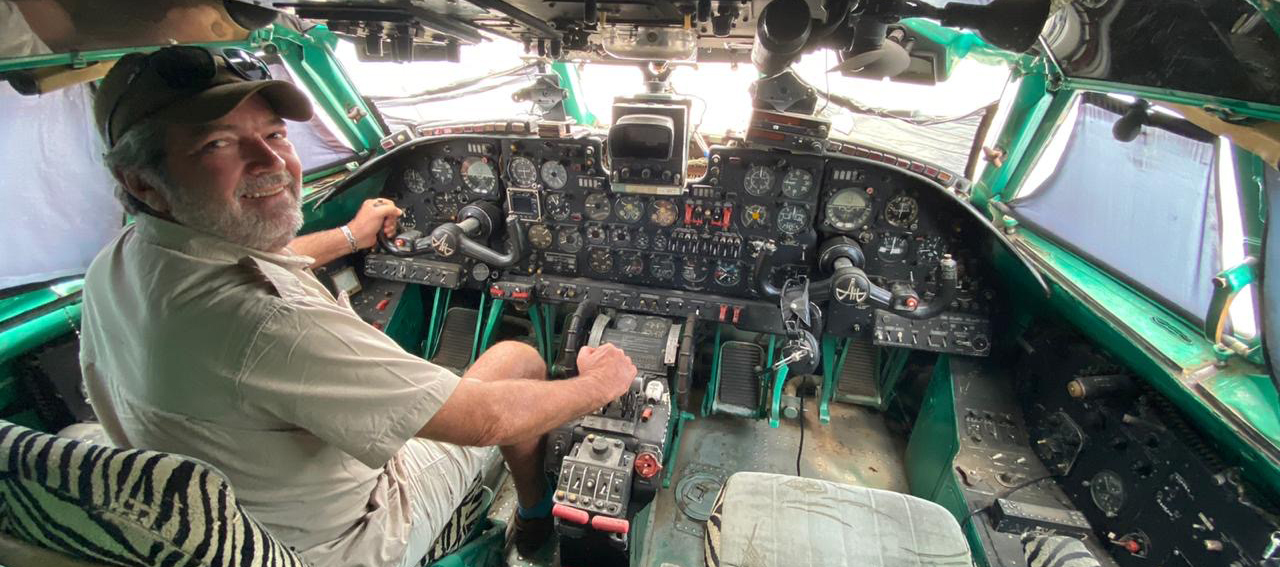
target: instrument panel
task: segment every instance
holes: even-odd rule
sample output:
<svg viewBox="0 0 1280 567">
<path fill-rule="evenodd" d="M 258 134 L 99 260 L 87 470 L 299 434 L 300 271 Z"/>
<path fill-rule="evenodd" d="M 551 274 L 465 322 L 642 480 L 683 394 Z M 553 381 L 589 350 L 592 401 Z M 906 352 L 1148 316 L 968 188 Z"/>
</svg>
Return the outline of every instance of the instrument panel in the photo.
<svg viewBox="0 0 1280 567">
<path fill-rule="evenodd" d="M 602 162 L 602 138 L 587 136 L 575 138 L 484 137 L 467 135 L 423 142 L 397 158 L 385 192 L 405 209 L 401 227 L 427 235 L 438 224 L 455 221 L 461 206 L 483 200 L 520 219 L 528 249 L 520 263 L 501 271 L 458 256 L 447 261 L 459 264 L 458 285 L 482 289 L 488 281 L 510 277 L 578 278 L 743 300 L 763 300 L 761 281 L 780 287 L 784 282 L 823 279 L 817 260 L 821 243 L 837 235 L 851 238 L 861 246 L 865 273 L 884 288 L 908 286 L 927 301 L 936 286 L 935 271 L 944 253 L 976 262 L 982 255 L 967 252 L 970 237 L 980 237 L 972 219 L 955 210 L 956 204 L 927 183 L 900 170 L 839 155 L 811 155 L 735 147 L 714 147 L 709 151 L 707 173 L 677 196 L 613 193 Z M 828 317 L 828 330 L 849 336 L 870 328 L 876 311 L 868 303 L 836 293 Z M 981 312 L 985 303 L 975 265 L 962 261 L 960 292 L 952 307 L 964 312 Z M 499 226 L 486 244 L 501 250 L 506 237 Z M 766 246 L 771 250 L 767 267 L 757 258 Z"/>
</svg>

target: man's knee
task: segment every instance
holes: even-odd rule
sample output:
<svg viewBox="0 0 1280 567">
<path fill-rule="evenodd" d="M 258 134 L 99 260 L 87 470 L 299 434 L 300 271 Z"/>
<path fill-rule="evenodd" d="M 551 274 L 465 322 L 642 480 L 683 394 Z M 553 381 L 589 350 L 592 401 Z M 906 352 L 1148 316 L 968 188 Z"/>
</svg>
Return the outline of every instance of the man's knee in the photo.
<svg viewBox="0 0 1280 567">
<path fill-rule="evenodd" d="M 517 341 L 502 341 L 492 346 L 482 354 L 482 358 L 492 358 L 508 370 L 507 375 L 494 377 L 500 379 L 510 378 L 529 379 L 545 379 L 547 375 L 547 368 L 545 363 L 537 349 L 525 343 Z"/>
</svg>

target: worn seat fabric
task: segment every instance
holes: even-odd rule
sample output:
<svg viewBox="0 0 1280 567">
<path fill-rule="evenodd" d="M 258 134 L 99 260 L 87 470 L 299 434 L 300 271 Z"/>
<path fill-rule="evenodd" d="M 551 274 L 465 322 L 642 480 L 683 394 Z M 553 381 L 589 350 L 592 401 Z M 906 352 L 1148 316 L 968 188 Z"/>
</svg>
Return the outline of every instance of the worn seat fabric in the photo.
<svg viewBox="0 0 1280 567">
<path fill-rule="evenodd" d="M 732 475 L 721 491 L 707 525 L 704 548 L 707 567 L 972 567 L 968 545 L 955 518 L 940 505 L 900 493 L 791 476 L 765 473 L 743 472 Z"/>
</svg>

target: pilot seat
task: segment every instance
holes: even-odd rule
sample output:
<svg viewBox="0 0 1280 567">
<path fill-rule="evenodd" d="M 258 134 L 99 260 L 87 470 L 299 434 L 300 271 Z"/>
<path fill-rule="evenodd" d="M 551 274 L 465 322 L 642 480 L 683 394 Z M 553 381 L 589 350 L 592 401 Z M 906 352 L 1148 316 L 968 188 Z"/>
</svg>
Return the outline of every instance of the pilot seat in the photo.
<svg viewBox="0 0 1280 567">
<path fill-rule="evenodd" d="M 189 565 L 264 567 L 305 567 L 308 563 L 296 552 L 277 540 L 239 506 L 230 485 L 214 467 L 193 458 L 154 451 L 120 449 L 95 442 L 48 434 L 0 420 L 0 564 L 9 567 L 77 567 Z M 501 545 L 505 530 L 485 520 L 492 498 L 478 477 L 460 507 L 455 511 L 421 565 L 488 564 Z M 77 425 L 71 433 L 81 437 L 95 437 L 95 426 Z"/>
</svg>

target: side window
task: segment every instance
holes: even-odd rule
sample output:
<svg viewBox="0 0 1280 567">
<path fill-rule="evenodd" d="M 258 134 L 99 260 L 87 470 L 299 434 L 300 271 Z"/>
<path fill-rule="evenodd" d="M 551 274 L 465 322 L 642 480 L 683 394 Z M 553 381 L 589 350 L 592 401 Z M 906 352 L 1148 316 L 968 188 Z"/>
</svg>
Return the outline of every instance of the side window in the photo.
<svg viewBox="0 0 1280 567">
<path fill-rule="evenodd" d="M 0 289 L 83 273 L 98 251 L 112 238 L 122 225 L 123 211 L 114 196 L 115 183 L 102 162 L 103 147 L 94 125 L 91 95 L 87 86 L 75 86 L 38 96 L 22 96 L 6 83 L 0 84 L 0 127 L 0 221 L 6 253 L 0 255 Z"/>
<path fill-rule="evenodd" d="M 1009 204 L 1023 224 L 1063 245 L 1194 322 L 1203 322 L 1212 294 L 1212 278 L 1233 260 L 1224 255 L 1223 211 L 1219 202 L 1218 139 L 1185 122 L 1165 115 L 1141 129 L 1136 139 L 1126 143 L 1116 139 L 1111 130 L 1126 106 L 1113 98 L 1089 94 L 1079 98 L 1071 116 L 1062 124 L 1021 190 Z M 1240 224 L 1239 204 L 1234 204 L 1233 223 Z"/>
</svg>

